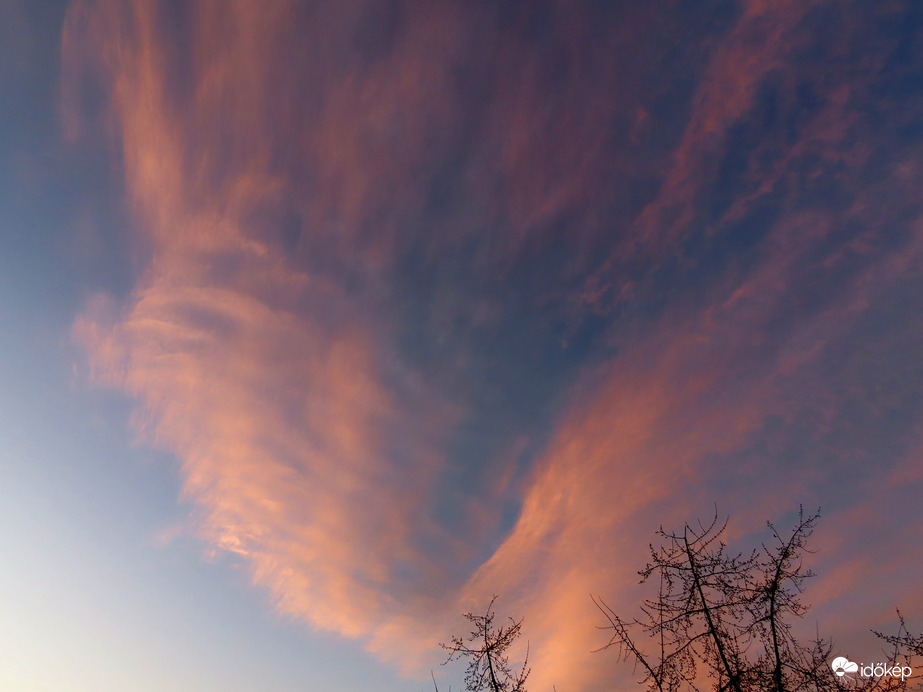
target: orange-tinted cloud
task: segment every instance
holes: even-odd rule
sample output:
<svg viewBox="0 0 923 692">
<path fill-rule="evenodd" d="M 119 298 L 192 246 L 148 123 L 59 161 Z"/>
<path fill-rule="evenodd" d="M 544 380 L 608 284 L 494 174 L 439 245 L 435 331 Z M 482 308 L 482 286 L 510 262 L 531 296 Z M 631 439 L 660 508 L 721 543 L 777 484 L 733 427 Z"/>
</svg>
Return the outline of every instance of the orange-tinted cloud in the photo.
<svg viewBox="0 0 923 692">
<path fill-rule="evenodd" d="M 826 590 L 840 582 L 835 600 L 838 608 L 874 579 L 884 560 L 900 574 L 864 611 L 825 620 L 841 639 L 881 622 L 860 616 L 884 617 L 902 602 L 906 611 L 917 601 L 911 597 L 920 562 L 913 551 L 901 550 L 920 537 L 912 494 L 919 491 L 919 477 L 907 474 L 915 453 L 905 460 L 879 460 L 887 468 L 896 461 L 897 487 L 886 475 L 871 481 L 876 489 L 867 496 L 850 477 L 872 461 L 840 454 L 832 459 L 791 460 L 765 445 L 780 444 L 770 427 L 784 418 L 838 416 L 825 406 L 859 406 L 863 392 L 846 395 L 831 392 L 837 383 L 817 374 L 831 352 L 848 346 L 876 291 L 889 292 L 893 263 L 909 258 L 902 252 L 881 258 L 818 318 L 798 320 L 768 345 L 766 321 L 776 321 L 801 289 L 794 266 L 822 234 L 804 233 L 819 220 L 805 219 L 788 229 L 803 245 L 772 254 L 741 284 L 702 312 L 687 316 L 671 313 L 654 334 L 626 347 L 606 368 L 587 377 L 569 414 L 559 425 L 537 468 L 514 531 L 468 584 L 474 602 L 492 590 L 518 594 L 514 608 L 532 613 L 531 628 L 539 687 L 564 679 L 588 690 L 613 671 L 591 651 L 605 643 L 594 627 L 601 619 L 586 594 L 597 594 L 630 614 L 639 600 L 635 574 L 647 561 L 647 546 L 658 526 L 672 527 L 710 515 L 712 501 L 732 517 L 729 536 L 734 540 L 758 530 L 764 520 L 782 517 L 800 503 L 827 506 L 821 532 L 820 585 L 808 601 L 833 599 Z M 837 507 L 840 492 L 856 501 L 871 521 L 843 520 L 858 511 Z M 921 261 L 919 233 L 908 254 Z M 808 447 L 827 458 L 830 453 L 823 443 Z M 836 549 L 826 544 L 831 535 L 842 541 Z"/>
<path fill-rule="evenodd" d="M 833 503 L 832 516 L 846 516 L 859 502 L 873 442 L 889 436 L 884 478 L 920 479 L 905 469 L 918 445 L 912 344 L 921 343 L 920 329 L 891 307 L 903 300 L 917 306 L 923 241 L 911 199 L 920 180 L 914 150 L 881 163 L 874 153 L 895 143 L 857 140 L 874 129 L 855 108 L 888 55 L 860 60 L 855 79 L 809 62 L 814 36 L 806 4 L 750 4 L 694 37 L 683 35 L 684 16 L 661 24 L 644 10 L 602 19 L 582 5 L 503 11 L 443 2 L 414 8 L 397 3 L 191 3 L 180 8 L 104 0 L 71 7 L 62 42 L 68 81 L 91 71 L 109 93 L 108 125 L 119 152 L 134 216 L 138 276 L 130 296 L 93 299 L 75 325 L 95 380 L 131 395 L 141 438 L 176 453 L 200 534 L 213 549 L 239 555 L 282 613 L 351 637 L 412 673 L 433 660 L 459 609 L 477 609 L 496 591 L 503 609 L 526 616 L 538 690 L 567 679 L 571 689 L 594 690 L 627 673 L 610 655 L 588 653 L 601 644 L 591 592 L 620 608 L 637 600 L 633 582 L 653 529 L 707 514 L 717 499 L 736 538 L 801 503 Z M 64 125 L 80 133 L 79 84 L 68 82 Z M 864 578 L 871 564 L 849 565 L 834 555 L 831 567 Z M 695 80 L 685 97 L 668 98 L 684 79 Z"/>
<path fill-rule="evenodd" d="M 89 347 L 95 377 L 132 395 L 138 403 L 135 418 L 143 439 L 175 452 L 182 461 L 184 496 L 199 508 L 202 534 L 217 547 L 248 559 L 256 582 L 269 588 L 280 610 L 319 626 L 352 636 L 368 633 L 388 606 L 386 589 L 396 569 L 410 570 L 426 583 L 437 569 L 411 545 L 415 537 L 429 534 L 423 519 L 431 500 L 427 491 L 443 454 L 437 445 L 455 415 L 453 407 L 412 383 L 388 349 L 386 330 L 360 301 L 333 278 L 300 270 L 253 226 L 254 209 L 277 200 L 288 183 L 270 173 L 261 143 L 261 122 L 248 96 L 237 106 L 223 102 L 229 76 L 242 77 L 241 88 L 262 89 L 258 74 L 248 83 L 247 62 L 259 72 L 260 50 L 268 50 L 276 26 L 271 17 L 222 16 L 222 21 L 243 22 L 257 33 L 237 56 L 206 54 L 196 94 L 181 96 L 168 93 L 167 62 L 155 7 L 145 2 L 128 8 L 111 2 L 89 9 L 78 6 L 69 17 L 66 45 L 80 32 L 99 42 L 113 78 L 113 115 L 120 129 L 127 187 L 149 244 L 150 259 L 130 298 L 120 306 L 99 298 L 76 324 L 77 335 Z M 204 35 L 194 45 L 216 43 L 214 7 L 201 9 Z M 224 127 L 240 134 L 227 153 L 210 139 Z M 220 105 L 231 105 L 232 123 L 216 121 Z M 385 378 L 400 379 L 403 394 L 385 386 Z M 212 158 L 226 153 L 230 159 L 218 167 Z M 238 9 L 246 16 L 253 6 L 244 2 Z"/>
</svg>

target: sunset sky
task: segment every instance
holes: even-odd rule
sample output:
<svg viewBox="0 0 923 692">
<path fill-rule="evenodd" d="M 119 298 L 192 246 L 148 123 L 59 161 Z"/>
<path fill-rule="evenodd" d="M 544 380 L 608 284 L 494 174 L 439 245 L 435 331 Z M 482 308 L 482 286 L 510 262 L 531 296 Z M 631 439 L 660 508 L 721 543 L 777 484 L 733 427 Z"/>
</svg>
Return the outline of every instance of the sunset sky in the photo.
<svg viewBox="0 0 923 692">
<path fill-rule="evenodd" d="M 532 663 L 531 692 L 635 690 L 637 675 L 611 651 L 591 594 L 632 616 L 642 592 L 636 585 L 656 530 L 720 512 L 736 545 L 758 545 L 768 520 L 787 530 L 801 505 L 823 514 L 813 539 L 804 631 L 830 636 L 850 657 L 878 661 L 881 648 L 868 629 L 892 629 L 898 606 L 918 633 L 923 623 L 923 3 L 801 0 L 691 2 L 295 0 L 0 0 L 0 690 L 15 692 L 414 692 L 463 683 L 437 644 L 467 629 L 461 613 L 483 608 L 494 593 L 499 615 L 521 617 Z"/>
</svg>

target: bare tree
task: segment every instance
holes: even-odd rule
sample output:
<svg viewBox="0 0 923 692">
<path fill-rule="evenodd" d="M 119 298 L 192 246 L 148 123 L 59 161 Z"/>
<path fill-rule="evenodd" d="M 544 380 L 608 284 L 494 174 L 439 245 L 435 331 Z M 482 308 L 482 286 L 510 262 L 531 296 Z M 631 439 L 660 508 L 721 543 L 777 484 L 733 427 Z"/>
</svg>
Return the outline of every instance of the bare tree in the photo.
<svg viewBox="0 0 923 692">
<path fill-rule="evenodd" d="M 897 609 L 897 616 L 899 623 L 898 631 L 896 635 L 887 635 L 875 630 L 872 631 L 878 638 L 890 644 L 896 649 L 909 655 L 923 656 L 923 635 L 914 636 L 908 632 L 905 621 L 901 612 Z"/>
<path fill-rule="evenodd" d="M 798 641 L 791 631 L 792 618 L 801 618 L 809 607 L 800 600 L 805 580 L 813 576 L 803 563 L 819 512 L 807 517 L 800 511 L 796 527 L 784 536 L 769 522 L 772 540 L 749 553 L 730 553 L 723 539 L 727 522 L 719 522 L 717 509 L 710 523 L 685 524 L 681 532 L 657 531 L 661 545 L 651 545 L 651 560 L 640 573 L 642 583 L 658 580 L 658 595 L 641 603 L 641 618 L 625 619 L 599 598 L 593 600 L 607 619 L 611 638 L 603 649 L 615 647 L 623 659 L 631 661 L 643 672 L 642 684 L 659 692 L 696 691 L 706 684 L 718 692 L 832 692 L 843 690 L 869 692 L 907 689 L 907 678 L 883 676 L 862 681 L 836 676 L 830 666 L 832 642 L 819 636 L 808 642 Z M 903 625 L 896 637 L 879 636 L 893 646 L 891 663 L 919 652 L 920 641 L 908 635 Z"/>
<path fill-rule="evenodd" d="M 508 656 L 508 650 L 521 634 L 522 619 L 516 621 L 509 617 L 509 625 L 495 625 L 496 616 L 493 607 L 498 596 L 494 594 L 483 616 L 465 612 L 465 617 L 474 627 L 465 639 L 454 635 L 449 642 L 439 645 L 450 653 L 446 663 L 454 660 L 465 659 L 468 663 L 465 680 L 466 688 L 469 692 L 526 692 L 525 683 L 531 671 L 528 665 L 528 649 L 523 663 L 517 672 L 511 667 Z"/>
</svg>

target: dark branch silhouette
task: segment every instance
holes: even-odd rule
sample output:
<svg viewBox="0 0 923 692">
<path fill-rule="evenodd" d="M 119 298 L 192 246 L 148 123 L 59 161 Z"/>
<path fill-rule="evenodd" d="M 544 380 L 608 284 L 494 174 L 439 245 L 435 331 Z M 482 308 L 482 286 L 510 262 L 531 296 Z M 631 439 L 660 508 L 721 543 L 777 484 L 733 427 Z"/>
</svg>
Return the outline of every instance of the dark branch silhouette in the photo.
<svg viewBox="0 0 923 692">
<path fill-rule="evenodd" d="M 727 522 L 720 522 L 717 510 L 709 523 L 685 524 L 680 532 L 658 531 L 660 546 L 651 545 L 651 561 L 639 572 L 642 584 L 656 578 L 659 583 L 657 596 L 641 603 L 642 617 L 626 620 L 600 598 L 592 599 L 609 622 L 602 628 L 612 632 L 609 641 L 601 649 L 616 648 L 623 659 L 630 661 L 644 674 L 640 682 L 659 692 L 696 691 L 706 685 L 717 692 L 840 692 L 886 692 L 909 689 L 910 682 L 920 677 L 877 676 L 858 679 L 836 675 L 831 666 L 832 642 L 819 636 L 808 642 L 797 641 L 791 630 L 792 618 L 801 618 L 809 608 L 801 600 L 805 580 L 813 576 L 803 563 L 819 512 L 806 517 L 800 509 L 795 529 L 783 535 L 769 522 L 771 541 L 748 553 L 729 553 L 723 539 Z M 923 655 L 923 637 L 910 636 L 899 613 L 900 627 L 896 636 L 874 633 L 894 648 L 888 660 L 892 666 L 900 662 L 909 667 L 912 655 Z"/>
<path fill-rule="evenodd" d="M 483 616 L 465 612 L 465 618 L 475 626 L 466 638 L 453 636 L 448 644 L 439 645 L 450 653 L 446 663 L 454 660 L 465 659 L 468 663 L 465 680 L 466 688 L 469 692 L 526 692 L 525 683 L 531 671 L 528 665 L 528 648 L 525 659 L 517 674 L 510 665 L 507 651 L 521 634 L 522 619 L 516 621 L 509 617 L 509 625 L 495 625 L 496 616 L 493 607 L 497 598 L 494 594 Z"/>
</svg>

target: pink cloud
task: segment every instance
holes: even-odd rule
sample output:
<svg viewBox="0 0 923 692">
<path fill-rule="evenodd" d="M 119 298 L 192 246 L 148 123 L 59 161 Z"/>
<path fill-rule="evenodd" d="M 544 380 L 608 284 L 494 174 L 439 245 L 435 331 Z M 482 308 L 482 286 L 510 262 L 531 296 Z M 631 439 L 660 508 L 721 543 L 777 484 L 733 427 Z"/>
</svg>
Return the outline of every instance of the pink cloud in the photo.
<svg viewBox="0 0 923 692">
<path fill-rule="evenodd" d="M 214 549 L 240 556 L 281 613 L 352 638 L 413 674 L 431 662 L 460 609 L 475 609 L 497 591 L 509 612 L 525 615 L 539 690 L 563 679 L 584 690 L 630 675 L 607 654 L 588 653 L 602 643 L 590 592 L 617 606 L 637 602 L 636 576 L 654 528 L 708 514 L 717 495 L 736 538 L 814 498 L 845 471 L 831 463 L 787 463 L 784 448 L 799 433 L 818 455 L 837 446 L 825 433 L 843 433 L 843 403 L 862 402 L 868 386 L 859 370 L 874 358 L 848 354 L 832 361 L 860 373 L 843 379 L 824 368 L 852 343 L 868 313 L 920 272 L 922 234 L 915 226 L 902 245 L 880 249 L 875 194 L 857 194 L 849 209 L 797 209 L 788 198 L 745 269 L 724 265 L 710 281 L 608 336 L 617 351 L 570 382 L 544 448 L 523 479 L 516 466 L 531 441 L 518 431 L 488 464 L 489 491 L 469 491 L 457 527 L 436 520 L 452 442 L 468 410 L 461 392 L 435 387 L 401 345 L 410 330 L 395 307 L 400 257 L 418 250 L 421 264 L 447 262 L 486 226 L 493 234 L 478 246 L 473 288 L 532 258 L 560 216 L 581 221 L 559 235 L 573 242 L 574 256 L 548 283 L 602 266 L 579 293 L 601 313 L 609 290 L 624 304 L 644 298 L 643 280 L 607 280 L 612 269 L 639 260 L 647 273 L 676 255 L 732 125 L 744 118 L 765 75 L 783 64 L 805 6 L 752 3 L 712 53 L 660 193 L 613 243 L 602 219 L 615 169 L 635 159 L 603 156 L 615 138 L 596 121 L 624 120 L 626 140 L 637 141 L 649 121 L 630 100 L 639 88 L 618 65 L 593 71 L 593 51 L 581 52 L 568 42 L 593 36 L 591 22 L 565 23 L 555 34 L 574 69 L 558 111 L 547 105 L 539 61 L 519 63 L 521 36 L 482 34 L 478 17 L 450 3 L 402 15 L 391 47 L 373 60 L 344 47 L 373 12 L 364 2 L 320 6 L 199 3 L 189 7 L 189 41 L 171 43 L 155 4 L 100 1 L 71 8 L 62 44 L 70 81 L 91 61 L 112 94 L 109 115 L 137 225 L 142 266 L 130 296 L 92 299 L 75 326 L 95 381 L 129 394 L 140 438 L 175 453 L 182 465 L 182 497 L 194 505 L 198 534 Z M 483 140 L 460 178 L 460 215 L 432 228 L 425 212 L 442 160 L 465 148 L 470 105 L 450 81 L 481 39 L 496 39 L 501 63 Z M 439 285 L 432 314 L 419 319 L 443 339 L 460 313 L 480 327 L 516 317 L 504 299 L 455 298 L 468 287 Z M 786 151 L 837 146 L 846 130 L 845 95 L 824 112 L 835 127 L 813 127 Z M 729 228 L 776 188 L 788 170 L 781 163 L 720 219 Z M 831 573 L 850 585 L 868 577 L 873 562 L 843 560 L 842 533 L 829 541 Z M 502 523 L 505 499 L 522 502 L 513 527 L 491 553 L 480 542 Z M 893 329 L 874 347 L 893 355 L 913 329 Z M 911 194 L 919 177 L 907 162 L 894 167 L 903 192 Z M 844 218 L 869 224 L 845 243 L 833 241 Z M 75 100 L 64 104 L 68 131 L 81 131 L 79 110 Z M 585 75 L 624 89 L 624 108 Z M 835 273 L 858 253 L 865 259 L 846 279 Z M 849 473 L 863 467 L 846 453 L 834 455 Z M 915 479 L 910 458 L 890 478 Z M 796 424 L 807 415 L 818 423 L 805 433 Z M 822 308 L 804 308 L 814 291 L 821 295 Z M 774 434 L 775 420 L 796 433 Z M 471 358 L 462 344 L 452 356 Z"/>
<path fill-rule="evenodd" d="M 396 564 L 406 564 L 430 579 L 439 569 L 413 550 L 413 540 L 432 531 L 422 524 L 432 499 L 427 492 L 443 454 L 438 444 L 456 416 L 453 407 L 425 390 L 395 394 L 382 380 L 403 376 L 384 325 L 333 279 L 294 268 L 278 247 L 263 241 L 246 223 L 248 209 L 277 197 L 286 184 L 267 170 L 259 145 L 242 145 L 238 164 L 212 170 L 214 148 L 195 139 L 223 91 L 209 94 L 209 85 L 229 77 L 206 66 L 189 121 L 177 116 L 166 86 L 165 64 L 153 5 L 143 2 L 127 10 L 108 2 L 90 11 L 80 6 L 70 14 L 67 36 L 84 33 L 100 41 L 113 81 L 113 114 L 119 126 L 127 186 L 150 244 L 150 259 L 131 296 L 119 306 L 100 298 L 88 307 L 74 329 L 90 353 L 90 366 L 97 381 L 126 391 L 137 403 L 134 420 L 143 439 L 173 452 L 182 460 L 183 496 L 199 508 L 200 534 L 216 547 L 248 559 L 255 583 L 267 587 L 281 612 L 348 636 L 368 635 L 391 608 L 387 587 Z M 244 136 L 258 138 L 261 122 L 243 106 L 233 111 Z M 275 23 L 253 39 L 253 50 L 266 49 Z"/>
</svg>

